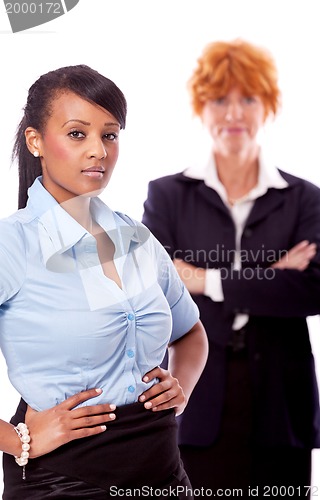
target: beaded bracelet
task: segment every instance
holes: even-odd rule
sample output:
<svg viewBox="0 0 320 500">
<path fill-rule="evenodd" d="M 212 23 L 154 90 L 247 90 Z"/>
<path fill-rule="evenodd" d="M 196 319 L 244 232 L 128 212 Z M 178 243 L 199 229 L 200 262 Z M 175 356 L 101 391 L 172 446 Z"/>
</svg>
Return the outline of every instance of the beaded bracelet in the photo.
<svg viewBox="0 0 320 500">
<path fill-rule="evenodd" d="M 15 456 L 15 460 L 18 465 L 21 466 L 25 466 L 28 462 L 29 455 L 30 445 L 29 443 L 31 438 L 30 437 L 28 428 L 26 424 L 24 423 L 19 423 L 14 429 L 18 435 L 21 441 L 22 445 L 22 451 L 20 457 Z"/>
</svg>

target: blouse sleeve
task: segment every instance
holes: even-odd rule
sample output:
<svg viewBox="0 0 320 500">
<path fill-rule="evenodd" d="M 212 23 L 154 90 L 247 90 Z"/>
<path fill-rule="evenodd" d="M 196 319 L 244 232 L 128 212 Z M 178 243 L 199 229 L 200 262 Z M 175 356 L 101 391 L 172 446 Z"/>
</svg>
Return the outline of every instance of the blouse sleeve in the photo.
<svg viewBox="0 0 320 500">
<path fill-rule="evenodd" d="M 0 306 L 17 293 L 20 288 L 25 276 L 26 265 L 24 245 L 22 236 L 19 230 L 18 224 L 10 224 L 4 220 L 0 222 Z"/>
<path fill-rule="evenodd" d="M 199 311 L 189 292 L 180 278 L 170 257 L 165 249 L 155 237 L 151 235 L 156 250 L 158 274 L 158 282 L 160 285 L 171 309 L 173 325 L 170 343 L 181 337 L 190 330 L 199 319 Z"/>
</svg>

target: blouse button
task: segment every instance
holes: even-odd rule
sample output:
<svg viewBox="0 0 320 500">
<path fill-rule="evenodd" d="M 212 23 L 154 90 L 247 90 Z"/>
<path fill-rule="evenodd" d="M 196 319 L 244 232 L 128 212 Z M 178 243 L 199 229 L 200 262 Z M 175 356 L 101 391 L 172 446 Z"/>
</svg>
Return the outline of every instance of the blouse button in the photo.
<svg viewBox="0 0 320 500">
<path fill-rule="evenodd" d="M 128 318 L 131 322 L 133 320 L 135 316 L 133 315 L 135 314 L 130 313 L 128 314 Z"/>
<path fill-rule="evenodd" d="M 135 388 L 131 385 L 128 387 L 128 391 L 131 393 L 135 392 Z"/>
<path fill-rule="evenodd" d="M 133 358 L 134 356 L 134 351 L 130 349 L 127 351 L 127 355 L 129 358 Z"/>
</svg>

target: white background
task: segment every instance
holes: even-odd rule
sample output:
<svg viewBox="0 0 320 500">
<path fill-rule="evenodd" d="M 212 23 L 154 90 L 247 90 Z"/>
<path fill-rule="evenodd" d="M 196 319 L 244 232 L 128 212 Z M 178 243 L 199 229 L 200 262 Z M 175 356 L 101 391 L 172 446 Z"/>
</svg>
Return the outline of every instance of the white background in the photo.
<svg viewBox="0 0 320 500">
<path fill-rule="evenodd" d="M 240 37 L 269 49 L 274 56 L 278 67 L 283 98 L 282 112 L 274 123 L 266 127 L 262 140 L 269 154 L 274 157 L 279 167 L 320 185 L 319 122 L 320 109 L 319 94 L 320 85 L 319 54 L 320 40 L 318 0 L 284 2 L 279 0 L 80 0 L 79 4 L 66 15 L 49 23 L 21 33 L 12 34 L 3 3 L 0 4 L 0 51 L 1 57 L 0 110 L 0 218 L 9 215 L 17 208 L 17 174 L 15 166 L 9 166 L 14 135 L 30 85 L 43 73 L 64 65 L 84 63 L 89 65 L 111 78 L 124 92 L 128 101 L 128 124 L 121 137 L 121 153 L 114 176 L 103 197 L 110 207 L 127 213 L 136 218 L 141 218 L 149 180 L 184 168 L 206 150 L 207 140 L 201 125 L 192 115 L 186 83 L 204 46 L 210 41 Z M 0 359 L 1 392 L 0 418 L 9 419 L 19 399 L 6 380 L 4 362 Z M 310 320 L 312 341 L 318 369 L 320 374 L 320 326 L 317 316 Z M 320 451 L 315 451 L 314 456 L 313 484 L 320 488 Z"/>
</svg>

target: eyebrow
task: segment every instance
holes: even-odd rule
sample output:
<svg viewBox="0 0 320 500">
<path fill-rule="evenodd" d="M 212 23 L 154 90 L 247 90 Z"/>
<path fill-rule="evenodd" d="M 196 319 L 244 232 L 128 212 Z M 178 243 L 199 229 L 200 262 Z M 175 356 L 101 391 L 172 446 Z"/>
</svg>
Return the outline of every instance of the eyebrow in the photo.
<svg viewBox="0 0 320 500">
<path fill-rule="evenodd" d="M 67 121 L 62 125 L 62 128 L 67 124 L 71 122 L 75 122 L 83 124 L 81 125 L 90 126 L 91 124 L 92 123 L 83 120 L 77 119 L 71 119 Z M 115 126 L 120 127 L 119 123 L 115 122 L 107 122 L 103 124 L 105 125 L 103 126 Z"/>
</svg>

